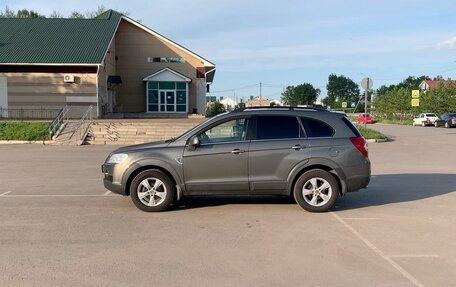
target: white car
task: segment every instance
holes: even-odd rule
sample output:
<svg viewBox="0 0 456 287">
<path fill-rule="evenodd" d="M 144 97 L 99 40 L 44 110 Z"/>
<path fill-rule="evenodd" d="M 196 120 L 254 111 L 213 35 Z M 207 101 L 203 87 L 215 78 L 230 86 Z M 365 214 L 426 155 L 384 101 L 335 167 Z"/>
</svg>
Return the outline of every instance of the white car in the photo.
<svg viewBox="0 0 456 287">
<path fill-rule="evenodd" d="M 435 121 L 439 119 L 439 118 L 436 114 L 432 113 L 422 113 L 418 115 L 413 119 L 413 126 L 417 126 L 422 125 L 420 126 L 434 125 Z"/>
</svg>

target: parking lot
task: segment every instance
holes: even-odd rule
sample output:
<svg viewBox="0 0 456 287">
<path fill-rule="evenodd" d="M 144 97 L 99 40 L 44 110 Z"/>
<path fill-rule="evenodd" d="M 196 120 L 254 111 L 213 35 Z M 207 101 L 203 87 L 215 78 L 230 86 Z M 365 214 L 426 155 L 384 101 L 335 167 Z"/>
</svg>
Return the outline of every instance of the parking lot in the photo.
<svg viewBox="0 0 456 287">
<path fill-rule="evenodd" d="M 150 214 L 139 211 L 128 198 L 112 194 L 103 187 L 100 166 L 113 146 L 98 146 L 0 145 L 1 162 L 0 169 L 0 286 L 207 286 L 456 286 L 456 154 L 453 149 L 456 141 L 456 129 L 375 124 L 371 126 L 390 136 L 394 140 L 387 143 L 372 143 L 369 147 L 373 175 L 368 189 L 341 197 L 332 212 L 320 214 L 307 213 L 289 199 L 270 197 L 251 198 L 235 197 L 202 197 L 185 200 L 168 212 Z"/>
</svg>

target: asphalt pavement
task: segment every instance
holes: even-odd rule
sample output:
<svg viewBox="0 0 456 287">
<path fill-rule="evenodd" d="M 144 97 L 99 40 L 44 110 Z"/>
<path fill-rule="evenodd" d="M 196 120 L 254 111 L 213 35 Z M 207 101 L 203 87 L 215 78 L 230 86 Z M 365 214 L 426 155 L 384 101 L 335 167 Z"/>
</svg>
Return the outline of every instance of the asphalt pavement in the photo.
<svg viewBox="0 0 456 287">
<path fill-rule="evenodd" d="M 201 197 L 185 200 L 171 210 L 163 213 L 145 213 L 135 208 L 130 198 L 112 194 L 103 188 L 100 166 L 113 146 L 53 146 L 36 144 L 22 145 L 0 145 L 0 286 L 312 286 L 456 286 L 456 155 L 454 148 L 456 129 L 375 124 L 370 126 L 388 135 L 392 142 L 369 144 L 373 175 L 369 188 L 341 197 L 331 212 L 320 214 L 305 212 L 290 199 L 271 197 Z"/>
</svg>

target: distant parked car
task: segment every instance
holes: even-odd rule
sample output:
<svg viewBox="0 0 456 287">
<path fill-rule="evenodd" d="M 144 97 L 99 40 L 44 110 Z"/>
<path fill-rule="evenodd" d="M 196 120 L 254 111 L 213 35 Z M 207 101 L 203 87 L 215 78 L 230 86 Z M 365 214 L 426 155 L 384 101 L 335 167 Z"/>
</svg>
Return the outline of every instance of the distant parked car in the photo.
<svg viewBox="0 0 456 287">
<path fill-rule="evenodd" d="M 439 119 L 437 115 L 433 113 L 422 113 L 418 115 L 413 119 L 413 126 L 417 126 L 422 125 L 420 126 L 434 125 L 435 121 Z"/>
<path fill-rule="evenodd" d="M 358 124 L 367 123 L 373 123 L 375 122 L 373 116 L 369 114 L 364 114 L 364 113 L 359 115 L 357 120 Z"/>
<path fill-rule="evenodd" d="M 444 126 L 445 128 L 456 127 L 456 113 L 445 113 L 441 115 L 439 119 L 434 122 L 434 126 L 437 127 Z"/>
</svg>

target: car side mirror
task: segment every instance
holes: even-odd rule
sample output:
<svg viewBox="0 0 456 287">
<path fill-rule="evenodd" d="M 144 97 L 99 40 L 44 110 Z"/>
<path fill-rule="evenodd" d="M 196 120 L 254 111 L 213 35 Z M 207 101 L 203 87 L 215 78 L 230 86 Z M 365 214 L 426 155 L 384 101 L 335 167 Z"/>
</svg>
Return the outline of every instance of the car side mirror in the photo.
<svg viewBox="0 0 456 287">
<path fill-rule="evenodd" d="M 188 147 L 188 151 L 193 151 L 200 145 L 200 141 L 198 137 L 198 136 L 194 135 L 196 136 L 191 137 L 189 141 Z"/>
</svg>

